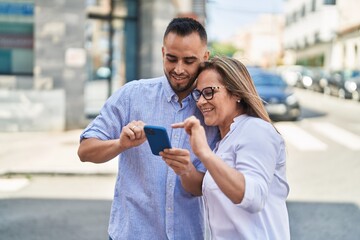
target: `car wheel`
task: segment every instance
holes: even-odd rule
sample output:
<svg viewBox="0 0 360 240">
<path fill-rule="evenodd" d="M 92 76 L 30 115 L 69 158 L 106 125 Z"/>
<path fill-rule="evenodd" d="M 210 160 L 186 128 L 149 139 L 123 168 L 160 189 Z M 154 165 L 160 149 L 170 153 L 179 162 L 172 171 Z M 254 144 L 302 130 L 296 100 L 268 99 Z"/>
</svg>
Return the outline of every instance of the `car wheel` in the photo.
<svg viewBox="0 0 360 240">
<path fill-rule="evenodd" d="M 343 89 L 339 89 L 338 92 L 338 97 L 342 99 L 345 99 L 345 90 Z"/>
<path fill-rule="evenodd" d="M 326 95 L 330 95 L 329 96 L 331 95 L 331 91 L 329 87 L 325 86 L 327 87 L 324 87 L 324 91 L 322 92 Z"/>
<path fill-rule="evenodd" d="M 358 91 L 354 91 L 352 94 L 352 99 L 356 101 L 360 101 L 360 95 Z"/>
</svg>

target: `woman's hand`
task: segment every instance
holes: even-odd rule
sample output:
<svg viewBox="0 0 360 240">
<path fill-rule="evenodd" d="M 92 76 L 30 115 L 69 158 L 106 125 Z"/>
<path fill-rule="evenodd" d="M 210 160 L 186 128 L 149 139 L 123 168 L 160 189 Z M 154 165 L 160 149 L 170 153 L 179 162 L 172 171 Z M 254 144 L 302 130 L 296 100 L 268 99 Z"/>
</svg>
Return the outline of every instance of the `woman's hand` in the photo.
<svg viewBox="0 0 360 240">
<path fill-rule="evenodd" d="M 183 128 L 190 137 L 190 142 L 192 149 L 192 150 L 197 157 L 202 161 L 203 157 L 207 156 L 208 154 L 212 152 L 208 144 L 206 137 L 205 130 L 198 119 L 196 117 L 192 116 L 183 121 L 183 122 L 172 124 L 173 129 L 174 128 Z"/>
<path fill-rule="evenodd" d="M 190 159 L 190 153 L 188 150 L 184 149 L 174 148 L 170 148 L 172 149 L 165 149 L 164 151 L 160 152 L 160 155 L 167 165 L 174 170 L 175 173 L 180 176 L 187 174 L 189 174 L 194 170 L 196 170 Z"/>
</svg>

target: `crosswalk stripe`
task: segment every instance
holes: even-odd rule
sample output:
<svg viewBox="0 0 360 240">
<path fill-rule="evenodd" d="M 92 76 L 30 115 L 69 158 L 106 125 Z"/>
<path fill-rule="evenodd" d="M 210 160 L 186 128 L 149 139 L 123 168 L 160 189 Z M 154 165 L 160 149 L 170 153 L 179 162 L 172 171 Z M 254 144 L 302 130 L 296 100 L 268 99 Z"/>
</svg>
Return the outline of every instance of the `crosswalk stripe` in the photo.
<svg viewBox="0 0 360 240">
<path fill-rule="evenodd" d="M 360 150 L 360 136 L 359 136 L 348 131 L 338 127 L 333 124 L 326 122 L 313 122 L 312 125 L 316 131 L 327 137 L 332 140 L 352 150 Z"/>
<path fill-rule="evenodd" d="M 17 191 L 26 186 L 29 184 L 29 180 L 25 178 L 19 178 L 13 179 L 9 178 L 11 179 L 0 179 L 0 192 L 13 192 Z"/>
<path fill-rule="evenodd" d="M 280 132 L 286 142 L 288 142 L 296 148 L 300 150 L 307 151 L 324 151 L 326 150 L 328 146 L 327 145 L 316 138 L 299 127 L 291 123 L 281 123 L 276 125 L 276 127 Z"/>
</svg>

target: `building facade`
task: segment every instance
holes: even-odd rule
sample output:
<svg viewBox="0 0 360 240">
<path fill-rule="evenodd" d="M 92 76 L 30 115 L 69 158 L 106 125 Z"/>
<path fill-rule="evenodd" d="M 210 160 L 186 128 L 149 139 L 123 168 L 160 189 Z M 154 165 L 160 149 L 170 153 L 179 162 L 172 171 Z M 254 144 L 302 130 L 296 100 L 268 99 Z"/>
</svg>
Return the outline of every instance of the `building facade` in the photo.
<svg viewBox="0 0 360 240">
<path fill-rule="evenodd" d="M 293 55 L 292 64 L 319 66 L 330 66 L 332 42 L 336 34 L 336 30 L 338 29 L 338 13 L 335 1 L 313 0 L 288 0 L 285 6 L 286 23 L 284 33 L 284 45 L 288 55 Z"/>
<path fill-rule="evenodd" d="M 331 62 L 331 68 L 336 70 L 341 69 L 356 69 L 360 70 L 360 16 L 358 13 L 359 0 L 338 0 L 337 4 L 339 15 L 339 27 L 337 31 L 336 37 L 333 42 L 333 52 Z"/>
<path fill-rule="evenodd" d="M 246 64 L 260 66 L 266 68 L 271 68 L 277 66 L 281 61 L 283 53 L 282 38 L 283 35 L 284 21 L 283 15 L 275 13 L 273 14 L 261 14 L 253 24 L 241 28 L 237 32 L 230 40 L 237 48 L 243 50 L 240 52 L 235 54 L 234 56 Z"/>
<path fill-rule="evenodd" d="M 168 1 L 164 0 L 92 0 L 80 1 L 60 0 L 56 1 L 40 0 L 0 0 L 0 131 L 60 131 L 84 127 L 89 121 L 86 114 L 95 114 L 109 95 L 128 81 L 136 79 L 158 76 L 163 74 L 161 50 L 163 33 L 170 20 L 177 16 L 189 16 L 196 17 L 203 22 L 205 18 L 205 0 Z M 91 100 L 99 98 L 95 111 L 91 105 Z"/>
<path fill-rule="evenodd" d="M 359 50 L 360 44 L 359 32 L 360 26 L 360 18 L 356 11 L 360 1 L 354 0 L 288 0 L 285 4 L 285 10 L 286 22 L 284 32 L 284 46 L 288 60 L 286 64 L 296 64 L 308 66 L 319 66 L 329 70 L 354 69 L 360 69 L 360 57 Z"/>
</svg>

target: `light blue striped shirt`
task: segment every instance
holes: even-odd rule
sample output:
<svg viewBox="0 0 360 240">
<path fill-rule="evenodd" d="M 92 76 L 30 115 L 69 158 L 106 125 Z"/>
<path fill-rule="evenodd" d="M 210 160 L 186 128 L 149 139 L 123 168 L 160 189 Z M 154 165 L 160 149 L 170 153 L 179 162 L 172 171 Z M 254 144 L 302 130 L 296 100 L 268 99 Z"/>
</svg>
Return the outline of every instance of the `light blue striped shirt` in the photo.
<svg viewBox="0 0 360 240">
<path fill-rule="evenodd" d="M 204 239 L 203 210 L 201 197 L 195 197 L 183 189 L 179 178 L 172 169 L 167 166 L 160 157 L 152 154 L 148 142 L 128 150 L 119 155 L 119 166 L 109 224 L 109 234 L 113 240 L 126 239 L 126 240 L 137 239 Z M 173 147 L 190 149 L 189 137 L 183 129 L 171 129 L 171 123 L 180 122 L 192 115 L 202 120 L 202 116 L 190 94 L 182 102 L 182 108 L 178 102 L 178 97 L 172 89 L 165 76 L 158 78 L 134 81 L 127 83 L 108 99 L 97 118 L 92 121 L 82 134 L 80 138 L 95 138 L 106 140 L 119 138 L 122 127 L 126 125 L 133 120 L 141 120 L 147 124 L 164 126 L 167 130 Z M 206 128 L 209 145 L 214 147 L 217 140 L 218 132 L 217 128 Z M 204 172 L 205 168 L 192 152 L 191 158 L 195 167 L 200 171 Z"/>
</svg>

